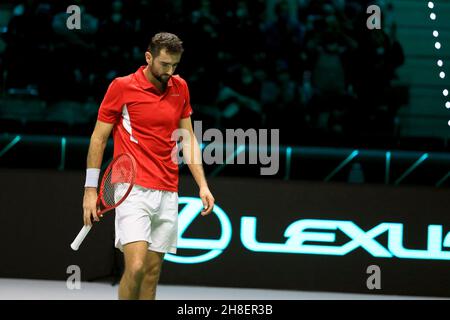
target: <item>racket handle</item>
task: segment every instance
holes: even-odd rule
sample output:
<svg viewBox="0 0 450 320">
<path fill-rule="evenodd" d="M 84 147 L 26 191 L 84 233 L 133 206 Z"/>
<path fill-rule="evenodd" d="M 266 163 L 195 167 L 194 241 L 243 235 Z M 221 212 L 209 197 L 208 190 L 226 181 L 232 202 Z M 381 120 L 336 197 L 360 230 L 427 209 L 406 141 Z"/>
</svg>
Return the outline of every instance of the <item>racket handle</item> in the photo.
<svg viewBox="0 0 450 320">
<path fill-rule="evenodd" d="M 77 251 L 82 242 L 89 232 L 92 226 L 88 226 L 84 225 L 82 229 L 80 231 L 75 239 L 71 244 L 71 248 L 75 251 Z"/>
</svg>

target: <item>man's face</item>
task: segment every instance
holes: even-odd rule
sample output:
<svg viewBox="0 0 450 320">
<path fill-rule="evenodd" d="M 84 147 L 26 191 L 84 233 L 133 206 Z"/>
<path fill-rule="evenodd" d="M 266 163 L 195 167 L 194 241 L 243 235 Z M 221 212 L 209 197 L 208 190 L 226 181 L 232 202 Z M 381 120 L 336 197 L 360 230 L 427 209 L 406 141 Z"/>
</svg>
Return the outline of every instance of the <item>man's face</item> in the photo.
<svg viewBox="0 0 450 320">
<path fill-rule="evenodd" d="M 166 84 L 174 73 L 176 68 L 180 61 L 181 57 L 181 53 L 177 54 L 167 53 L 166 49 L 162 49 L 157 57 L 153 57 L 149 52 L 146 52 L 146 60 L 149 65 L 149 69 L 153 76 L 159 81 L 164 84 Z"/>
</svg>

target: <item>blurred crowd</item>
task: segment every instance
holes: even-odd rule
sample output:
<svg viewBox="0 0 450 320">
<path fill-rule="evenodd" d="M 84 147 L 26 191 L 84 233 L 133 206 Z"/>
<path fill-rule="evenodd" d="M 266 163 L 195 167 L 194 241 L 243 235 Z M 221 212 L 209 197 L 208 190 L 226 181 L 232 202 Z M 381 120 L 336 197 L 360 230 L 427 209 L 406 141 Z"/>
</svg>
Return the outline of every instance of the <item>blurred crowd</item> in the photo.
<svg viewBox="0 0 450 320">
<path fill-rule="evenodd" d="M 3 92 L 25 88 L 50 104 L 61 100 L 88 101 L 100 103 L 110 81 L 116 77 L 133 73 L 141 65 L 145 64 L 144 53 L 152 35 L 157 32 L 165 31 L 177 34 L 184 42 L 185 51 L 177 71 L 189 84 L 195 119 L 205 121 L 207 126 L 221 128 L 281 128 L 281 143 L 296 144 L 301 137 L 322 133 L 350 136 L 383 129 L 389 134 L 393 134 L 396 112 L 407 97 L 393 85 L 396 79 L 396 69 L 404 63 L 403 49 L 397 40 L 392 4 L 388 1 L 346 0 L 234 0 L 221 1 L 203 0 L 190 1 L 172 0 L 105 1 L 92 0 L 17 1 L 11 18 L 2 35 L 6 48 L 0 57 L 0 67 L 3 74 Z M 367 7 L 376 3 L 382 10 L 382 30 L 369 30 L 365 24 L 368 18 Z M 81 30 L 69 30 L 66 25 L 68 5 L 78 5 L 81 9 Z"/>
</svg>

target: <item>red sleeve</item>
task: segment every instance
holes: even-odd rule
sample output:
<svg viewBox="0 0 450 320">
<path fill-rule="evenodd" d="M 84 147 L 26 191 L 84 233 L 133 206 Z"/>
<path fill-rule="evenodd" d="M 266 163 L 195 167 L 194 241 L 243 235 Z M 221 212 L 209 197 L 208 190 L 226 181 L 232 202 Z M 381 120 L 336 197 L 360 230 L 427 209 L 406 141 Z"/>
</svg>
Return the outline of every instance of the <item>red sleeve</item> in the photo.
<svg viewBox="0 0 450 320">
<path fill-rule="evenodd" d="M 123 102 L 122 99 L 122 89 L 117 78 L 116 78 L 110 84 L 98 111 L 98 120 L 109 123 L 116 123 L 120 118 L 122 111 Z"/>
<path fill-rule="evenodd" d="M 183 81 L 185 94 L 185 101 L 182 113 L 181 118 L 186 118 L 191 116 L 193 112 L 190 102 L 190 98 L 189 89 L 187 84 L 186 81 Z"/>
</svg>

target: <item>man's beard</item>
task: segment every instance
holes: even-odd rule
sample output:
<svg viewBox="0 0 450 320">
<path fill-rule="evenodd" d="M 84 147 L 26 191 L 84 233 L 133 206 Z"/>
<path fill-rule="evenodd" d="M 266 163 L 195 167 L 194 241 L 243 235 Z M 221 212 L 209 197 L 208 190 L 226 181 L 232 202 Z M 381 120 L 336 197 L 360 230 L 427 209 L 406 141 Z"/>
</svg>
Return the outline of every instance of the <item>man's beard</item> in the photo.
<svg viewBox="0 0 450 320">
<path fill-rule="evenodd" d="M 167 83 L 169 80 L 171 76 L 163 74 L 162 75 L 160 74 L 155 73 L 152 69 L 150 70 L 154 78 L 155 78 L 160 82 L 163 84 L 167 84 Z"/>
</svg>

